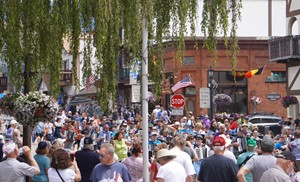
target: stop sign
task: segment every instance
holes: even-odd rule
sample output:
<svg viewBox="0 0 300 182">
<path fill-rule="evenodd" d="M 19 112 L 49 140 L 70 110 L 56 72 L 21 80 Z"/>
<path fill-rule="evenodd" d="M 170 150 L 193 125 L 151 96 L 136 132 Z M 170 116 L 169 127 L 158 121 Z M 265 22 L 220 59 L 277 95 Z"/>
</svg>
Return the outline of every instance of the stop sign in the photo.
<svg viewBox="0 0 300 182">
<path fill-rule="evenodd" d="M 180 94 L 176 94 L 172 96 L 170 102 L 171 102 L 171 106 L 175 108 L 180 108 L 184 106 L 185 102 L 184 97 Z"/>
</svg>

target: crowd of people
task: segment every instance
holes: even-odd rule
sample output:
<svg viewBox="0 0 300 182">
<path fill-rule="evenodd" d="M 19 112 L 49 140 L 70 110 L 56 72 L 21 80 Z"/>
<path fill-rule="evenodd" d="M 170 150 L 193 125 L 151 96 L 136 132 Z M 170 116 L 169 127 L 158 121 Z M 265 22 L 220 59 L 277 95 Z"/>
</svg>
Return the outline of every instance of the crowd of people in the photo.
<svg viewBox="0 0 300 182">
<path fill-rule="evenodd" d="M 28 146 L 23 146 L 21 135 L 22 131 L 16 120 L 12 120 L 4 136 L 0 134 L 0 176 L 0 181 L 24 181 L 26 176 L 31 177 L 34 182 L 56 182 L 67 181 L 100 182 L 110 181 L 139 182 L 143 181 L 143 166 L 148 165 L 150 182 L 215 181 L 229 182 L 238 181 L 256 182 L 275 181 L 291 181 L 296 182 L 300 181 L 299 163 L 300 157 L 300 116 L 294 120 L 290 116 L 286 121 L 282 121 L 277 124 L 283 129 L 280 134 L 274 136 L 272 132 L 260 133 L 258 127 L 251 123 L 247 115 L 243 114 L 228 114 L 217 116 L 211 120 L 205 115 L 195 115 L 190 111 L 184 117 L 173 118 L 170 112 L 162 107 L 157 105 L 149 115 L 148 142 L 148 151 L 142 151 L 143 134 L 142 129 L 142 119 L 138 110 L 128 107 L 115 106 L 111 114 L 101 114 L 94 112 L 93 107 L 82 107 L 73 112 L 61 110 L 57 117 L 52 120 L 39 121 L 33 130 L 32 141 L 36 147 L 35 156 Z M 149 152 L 149 160 L 148 164 L 143 164 L 142 152 Z"/>
</svg>

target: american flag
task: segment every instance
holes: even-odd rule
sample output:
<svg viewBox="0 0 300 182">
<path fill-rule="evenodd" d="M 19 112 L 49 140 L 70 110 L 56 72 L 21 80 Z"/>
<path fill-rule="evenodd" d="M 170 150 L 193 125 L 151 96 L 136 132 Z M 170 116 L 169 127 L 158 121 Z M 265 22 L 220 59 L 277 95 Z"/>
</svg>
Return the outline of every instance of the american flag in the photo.
<svg viewBox="0 0 300 182">
<path fill-rule="evenodd" d="M 91 74 L 87 79 L 87 81 L 85 89 L 86 91 L 91 85 L 92 83 L 93 85 L 95 78 L 95 76 Z"/>
<path fill-rule="evenodd" d="M 173 92 L 175 92 L 180 89 L 183 88 L 187 87 L 188 86 L 193 85 L 193 83 L 190 78 L 190 75 L 187 76 L 183 79 L 177 83 L 171 88 Z"/>
</svg>

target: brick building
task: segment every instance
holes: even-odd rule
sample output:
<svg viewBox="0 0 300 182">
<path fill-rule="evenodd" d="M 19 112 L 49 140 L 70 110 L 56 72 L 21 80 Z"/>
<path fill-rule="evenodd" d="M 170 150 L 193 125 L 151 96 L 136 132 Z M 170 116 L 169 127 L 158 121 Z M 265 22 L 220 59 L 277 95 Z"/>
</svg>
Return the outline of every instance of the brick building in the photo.
<svg viewBox="0 0 300 182">
<path fill-rule="evenodd" d="M 282 116 L 286 116 L 286 109 L 283 108 L 278 97 L 280 94 L 281 97 L 286 95 L 286 80 L 285 65 L 269 62 L 268 40 L 261 40 L 253 38 L 240 38 L 239 41 L 240 50 L 238 57 L 237 71 L 244 72 L 266 65 L 262 75 L 255 75 L 248 79 L 241 77 L 237 77 L 235 82 L 231 73 L 231 58 L 226 55 L 226 50 L 222 44 L 218 45 L 218 53 L 217 64 L 214 66 L 211 60 L 211 55 L 206 49 L 202 49 L 202 40 L 198 40 L 198 50 L 194 49 L 195 42 L 191 40 L 186 40 L 186 49 L 184 58 L 181 67 L 176 61 L 176 47 L 169 47 L 165 50 L 164 61 L 164 68 L 165 78 L 170 81 L 171 86 L 175 84 L 189 74 L 196 86 L 193 86 L 178 90 L 177 92 L 185 96 L 185 112 L 190 111 L 197 114 L 204 113 L 204 114 L 208 113 L 208 109 L 204 108 L 200 108 L 200 100 L 199 89 L 207 86 L 208 80 L 207 71 L 211 65 L 214 72 L 214 79 L 219 84 L 214 94 L 223 93 L 231 96 L 233 102 L 229 107 L 218 108 L 214 107 L 214 112 L 221 112 L 225 111 L 229 113 L 233 112 L 238 113 L 253 113 L 254 109 L 254 105 L 250 98 L 254 96 L 263 98 L 263 100 L 260 104 L 256 106 L 256 112 L 263 112 L 274 113 Z M 170 97 L 173 93 L 164 92 L 162 101 L 162 105 L 169 108 Z M 273 97 L 276 94 L 277 99 Z"/>
</svg>

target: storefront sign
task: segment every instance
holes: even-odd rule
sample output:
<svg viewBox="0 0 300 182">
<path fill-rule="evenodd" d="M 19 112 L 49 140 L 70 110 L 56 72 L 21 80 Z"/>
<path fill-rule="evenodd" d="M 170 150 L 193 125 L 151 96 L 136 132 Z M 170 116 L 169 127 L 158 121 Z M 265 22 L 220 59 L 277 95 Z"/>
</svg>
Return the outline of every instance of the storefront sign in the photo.
<svg viewBox="0 0 300 182">
<path fill-rule="evenodd" d="M 267 94 L 266 97 L 268 100 L 275 101 L 281 98 L 281 95 L 276 93 L 269 93 L 271 94 Z"/>
</svg>

